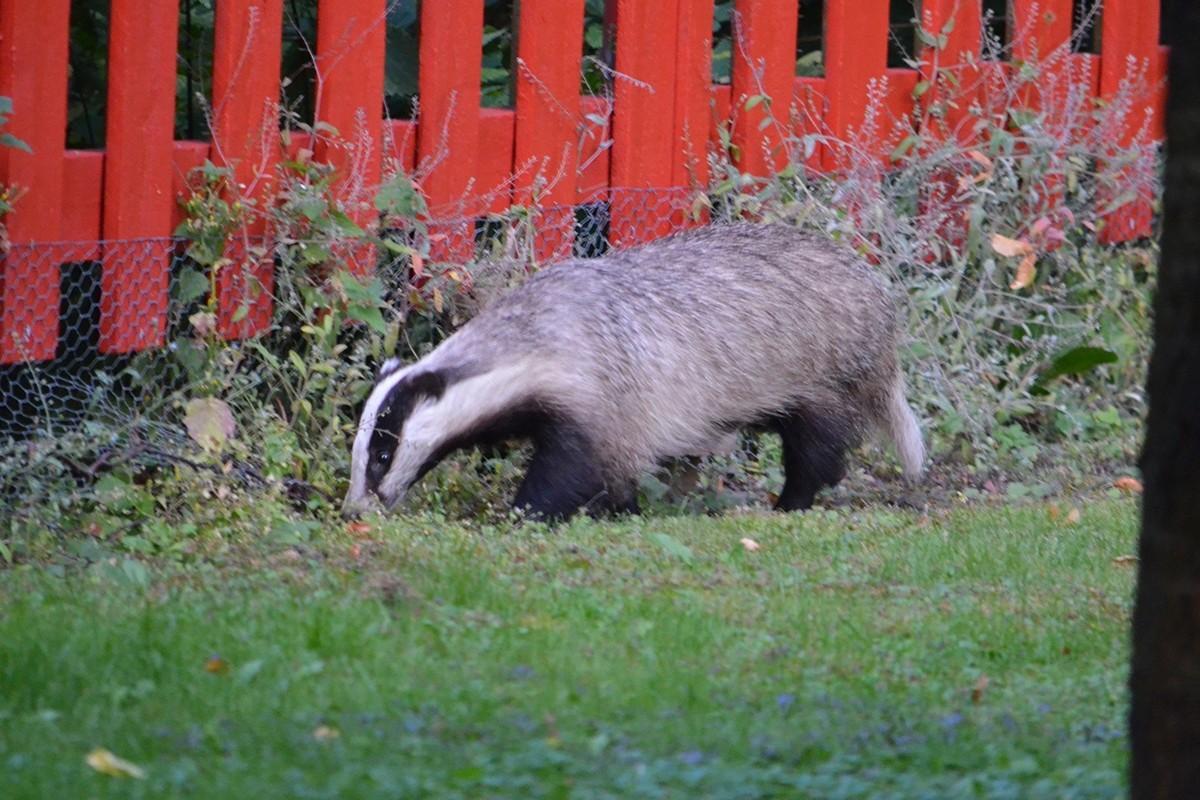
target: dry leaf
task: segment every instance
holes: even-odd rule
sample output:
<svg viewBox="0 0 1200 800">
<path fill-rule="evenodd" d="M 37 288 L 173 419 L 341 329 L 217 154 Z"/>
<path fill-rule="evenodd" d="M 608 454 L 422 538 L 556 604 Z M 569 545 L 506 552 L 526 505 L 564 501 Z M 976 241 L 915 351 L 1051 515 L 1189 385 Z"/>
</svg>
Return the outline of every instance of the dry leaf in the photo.
<svg viewBox="0 0 1200 800">
<path fill-rule="evenodd" d="M 967 153 L 967 156 L 981 165 L 987 170 L 993 169 L 993 161 L 980 151 L 976 150 L 972 150 Z"/>
<path fill-rule="evenodd" d="M 1036 263 L 1037 259 L 1036 254 L 1031 252 L 1023 258 L 1017 269 L 1016 275 L 1013 281 L 1010 285 L 1011 289 L 1015 290 L 1024 288 L 1030 285 L 1033 281 L 1036 275 Z"/>
<path fill-rule="evenodd" d="M 982 700 L 985 692 L 989 685 L 990 681 L 986 674 L 982 674 L 974 685 L 971 691 L 971 702 L 978 705 Z"/>
<path fill-rule="evenodd" d="M 1138 479 L 1128 476 L 1124 476 L 1113 482 L 1113 487 L 1127 494 L 1140 494 L 1143 490 L 1143 484 Z"/>
<path fill-rule="evenodd" d="M 98 772 L 114 777 L 130 777 L 140 779 L 145 777 L 145 771 L 138 766 L 115 755 L 111 752 L 102 748 L 96 748 L 86 755 L 85 761 L 90 767 Z"/>
<path fill-rule="evenodd" d="M 1071 525 L 1074 525 L 1079 523 L 1081 519 L 1081 511 L 1078 507 L 1070 509 L 1072 510 L 1066 515 L 1066 522 Z"/>
<path fill-rule="evenodd" d="M 325 725 L 321 725 L 314 729 L 312 733 L 313 738 L 319 741 L 329 741 L 340 737 L 340 732 L 335 728 Z"/>
<path fill-rule="evenodd" d="M 229 664 L 224 659 L 217 655 L 212 655 L 206 661 L 204 667 L 205 671 L 211 674 L 226 674 L 229 669 Z"/>
<path fill-rule="evenodd" d="M 992 238 L 991 243 L 993 250 L 1002 256 L 1009 257 L 1025 256 L 1034 252 L 1034 248 L 1030 243 L 1023 240 L 1017 240 L 998 234 L 994 234 Z"/>
<path fill-rule="evenodd" d="M 420 277 L 424 274 L 424 258 L 418 253 L 414 253 L 411 257 L 412 270 L 415 276 Z"/>
<path fill-rule="evenodd" d="M 760 550 L 760 545 L 753 539 L 747 537 L 741 539 L 740 542 L 744 549 L 749 552 L 754 552 Z"/>
<path fill-rule="evenodd" d="M 217 319 L 216 315 L 210 312 L 198 312 L 189 316 L 189 322 L 197 336 L 203 337 L 207 337 L 213 334 L 217 331 Z"/>
<path fill-rule="evenodd" d="M 362 536 L 372 532 L 372 527 L 369 523 L 358 521 L 353 521 L 346 524 L 346 531 L 355 536 Z"/>
<path fill-rule="evenodd" d="M 1113 558 L 1113 564 L 1121 566 L 1128 566 L 1136 564 L 1138 561 L 1138 557 L 1134 555 L 1124 555 Z"/>
<path fill-rule="evenodd" d="M 191 438 L 206 449 L 219 449 L 236 432 L 236 424 L 231 409 L 224 401 L 213 397 L 191 399 L 185 406 L 184 423 Z"/>
<path fill-rule="evenodd" d="M 1061 515 L 1061 510 L 1057 504 L 1051 504 L 1048 508 L 1048 516 L 1051 521 L 1057 521 Z"/>
</svg>

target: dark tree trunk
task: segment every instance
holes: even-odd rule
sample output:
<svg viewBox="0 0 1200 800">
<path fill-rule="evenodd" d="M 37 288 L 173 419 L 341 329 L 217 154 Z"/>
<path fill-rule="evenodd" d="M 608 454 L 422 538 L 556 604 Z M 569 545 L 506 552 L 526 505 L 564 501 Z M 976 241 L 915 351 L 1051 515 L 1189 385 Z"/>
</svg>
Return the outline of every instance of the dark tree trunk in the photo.
<svg viewBox="0 0 1200 800">
<path fill-rule="evenodd" d="M 1200 799 L 1200 1 L 1172 0 L 1165 24 L 1173 46 L 1170 55 L 1166 179 L 1161 262 L 1155 310 L 1154 350 L 1149 373 L 1149 419 L 1142 459 L 1144 486 L 1140 563 L 1133 630 L 1132 699 L 1130 726 L 1132 749 L 1131 793 L 1136 800 L 1158 798 Z"/>
</svg>

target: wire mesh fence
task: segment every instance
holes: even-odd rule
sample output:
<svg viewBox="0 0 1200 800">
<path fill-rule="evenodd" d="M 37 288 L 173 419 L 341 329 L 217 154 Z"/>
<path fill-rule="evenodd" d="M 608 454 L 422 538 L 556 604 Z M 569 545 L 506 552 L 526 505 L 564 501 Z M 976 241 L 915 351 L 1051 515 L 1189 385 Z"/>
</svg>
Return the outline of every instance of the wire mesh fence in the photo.
<svg viewBox="0 0 1200 800">
<path fill-rule="evenodd" d="M 268 309 L 267 325 L 255 333 L 268 339 L 296 321 L 298 299 L 283 272 L 290 268 L 288 252 L 269 252 L 267 280 L 252 275 L 222 282 L 191 260 L 184 240 L 160 240 L 12 245 L 6 255 L 3 315 L 5 344 L 0 372 L 0 442 L 77 430 L 90 420 L 123 425 L 138 417 L 155 423 L 170 416 L 169 396 L 187 388 L 189 343 L 209 332 L 197 329 L 196 314 L 204 309 L 211 287 L 236 323 L 248 315 L 234 302 L 239 294 Z M 410 230 L 383 230 L 382 239 L 404 243 L 404 255 L 371 243 L 342 243 L 347 247 L 368 247 L 377 259 L 374 271 L 389 320 L 403 322 L 421 304 L 420 290 L 436 271 L 458 273 L 464 294 L 481 296 L 511 281 L 514 268 L 521 272 L 568 257 L 591 258 L 682 228 L 690 212 L 688 192 L 676 190 L 612 192 L 579 206 L 474 218 L 440 219 Z M 468 255 L 467 264 L 431 261 L 414 269 L 413 253 L 440 252 Z M 305 275 L 310 283 L 329 275 L 311 270 Z M 293 253 L 303 242 L 275 242 Z M 221 268 L 233 273 L 243 265 L 229 264 Z"/>
</svg>

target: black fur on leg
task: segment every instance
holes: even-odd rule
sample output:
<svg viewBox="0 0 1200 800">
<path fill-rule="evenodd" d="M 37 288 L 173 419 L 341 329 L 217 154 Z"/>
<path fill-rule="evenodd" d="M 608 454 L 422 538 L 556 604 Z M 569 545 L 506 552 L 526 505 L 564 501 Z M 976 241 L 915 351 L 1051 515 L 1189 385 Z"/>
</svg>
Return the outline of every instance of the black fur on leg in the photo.
<svg viewBox="0 0 1200 800">
<path fill-rule="evenodd" d="M 808 510 L 812 506 L 817 492 L 823 487 L 836 485 L 845 475 L 844 453 L 853 444 L 855 436 L 854 427 L 844 419 L 835 414 L 815 409 L 796 409 L 775 421 L 775 427 L 782 439 L 785 473 L 785 484 L 775 507 L 782 511 Z"/>
<path fill-rule="evenodd" d="M 603 474 L 595 458 L 594 449 L 582 432 L 568 422 L 557 421 L 540 430 L 535 439 L 535 449 L 526 474 L 514 500 L 514 507 L 525 512 L 531 518 L 552 522 L 563 521 L 584 507 L 604 508 L 607 496 Z"/>
</svg>

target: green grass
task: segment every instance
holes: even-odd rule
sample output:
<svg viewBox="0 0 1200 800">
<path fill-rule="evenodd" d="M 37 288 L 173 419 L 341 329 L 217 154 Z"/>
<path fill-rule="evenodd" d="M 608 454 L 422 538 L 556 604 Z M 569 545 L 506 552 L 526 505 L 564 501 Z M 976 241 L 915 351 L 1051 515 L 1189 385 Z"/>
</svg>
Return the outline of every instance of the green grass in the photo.
<svg viewBox="0 0 1200 800">
<path fill-rule="evenodd" d="M 1133 552 L 1137 512 L 1133 502 L 1105 500 L 1086 506 L 1078 525 L 1052 519 L 1045 506 L 963 509 L 926 518 L 886 511 L 634 520 L 620 525 L 580 521 L 562 529 L 465 528 L 427 518 L 383 524 L 357 539 L 344 532 L 321 535 L 317 544 L 240 548 L 188 565 L 113 560 L 62 575 L 31 567 L 0 573 L 0 798 L 169 797 L 207 798 L 606 797 L 1022 798 L 1117 797 L 1124 793 L 1127 640 L 1133 571 L 1112 559 Z M 83 757 L 99 745 L 145 768 L 145 780 L 112 778 L 89 769 Z M 755 553 L 738 544 L 747 535 L 761 544 Z M 338 735 L 314 736 L 321 725 Z"/>
</svg>

